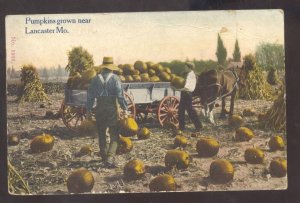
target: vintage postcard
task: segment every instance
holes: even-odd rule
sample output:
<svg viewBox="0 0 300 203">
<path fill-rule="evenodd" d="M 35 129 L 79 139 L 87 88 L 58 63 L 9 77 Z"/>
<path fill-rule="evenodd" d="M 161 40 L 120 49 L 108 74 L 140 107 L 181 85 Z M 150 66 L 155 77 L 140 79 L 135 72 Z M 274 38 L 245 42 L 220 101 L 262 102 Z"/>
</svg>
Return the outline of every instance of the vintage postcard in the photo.
<svg viewBox="0 0 300 203">
<path fill-rule="evenodd" d="M 287 188 L 286 118 L 285 79 L 284 15 L 282 10 L 232 10 L 228 11 L 204 11 L 68 14 L 7 15 L 5 20 L 6 42 L 7 123 L 8 167 L 8 191 L 13 195 L 40 194 L 147 193 L 169 191 L 186 192 L 256 190 L 283 190 Z"/>
</svg>

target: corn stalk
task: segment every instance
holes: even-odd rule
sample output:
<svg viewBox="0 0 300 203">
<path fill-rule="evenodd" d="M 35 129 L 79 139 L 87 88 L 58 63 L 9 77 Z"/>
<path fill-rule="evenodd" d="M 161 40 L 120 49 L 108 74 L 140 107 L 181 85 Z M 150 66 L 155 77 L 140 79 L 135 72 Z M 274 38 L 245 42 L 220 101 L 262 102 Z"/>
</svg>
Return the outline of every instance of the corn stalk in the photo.
<svg viewBox="0 0 300 203">
<path fill-rule="evenodd" d="M 25 182 L 21 175 L 19 173 L 13 166 L 10 162 L 9 160 L 8 163 L 8 188 L 10 193 L 15 194 L 30 194 L 30 190 L 27 182 Z"/>
</svg>

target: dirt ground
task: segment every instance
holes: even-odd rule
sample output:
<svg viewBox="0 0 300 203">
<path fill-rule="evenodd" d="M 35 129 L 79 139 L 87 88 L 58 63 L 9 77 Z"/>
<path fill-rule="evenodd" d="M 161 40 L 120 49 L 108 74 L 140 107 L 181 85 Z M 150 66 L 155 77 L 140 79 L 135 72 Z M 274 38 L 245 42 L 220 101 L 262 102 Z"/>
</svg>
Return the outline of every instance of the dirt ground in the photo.
<svg viewBox="0 0 300 203">
<path fill-rule="evenodd" d="M 75 169 L 82 167 L 89 169 L 93 174 L 95 183 L 92 193 L 146 192 L 150 192 L 149 183 L 157 175 L 165 172 L 164 156 L 167 150 L 172 148 L 174 138 L 168 130 L 160 128 L 155 117 L 148 122 L 140 126 L 147 126 L 152 133 L 149 140 L 139 140 L 135 137 L 132 138 L 134 148 L 130 153 L 117 156 L 117 160 L 120 165 L 118 169 L 108 169 L 103 167 L 101 160 L 96 154 L 99 150 L 97 137 L 78 136 L 66 128 L 61 119 L 44 119 L 46 110 L 58 111 L 64 94 L 54 94 L 50 96 L 52 104 L 46 104 L 45 108 L 40 108 L 40 104 L 27 104 L 20 106 L 14 102 L 15 97 L 9 95 L 7 108 L 8 134 L 21 134 L 20 145 L 8 147 L 8 158 L 28 183 L 32 194 L 67 194 L 66 180 L 69 174 Z M 236 142 L 232 139 L 236 131 L 227 125 L 227 120 L 218 119 L 220 107 L 214 109 L 217 125 L 213 126 L 202 119 L 204 128 L 195 138 L 191 136 L 192 125 L 188 122 L 188 129 L 184 134 L 187 138 L 189 143 L 186 149 L 194 159 L 186 170 L 174 170 L 167 172 L 173 175 L 179 187 L 176 191 L 218 191 L 241 190 L 277 190 L 287 188 L 287 177 L 281 178 L 272 178 L 268 172 L 268 168 L 271 160 L 276 157 L 286 157 L 286 151 L 269 152 L 267 144 L 269 138 L 278 133 L 259 128 L 256 117 L 245 117 L 245 125 L 254 131 L 255 136 L 250 142 Z M 209 167 L 212 160 L 224 158 L 232 162 L 235 170 L 233 182 L 225 184 L 215 184 L 210 181 L 209 174 Z M 211 158 L 201 158 L 197 156 L 195 145 L 200 136 L 214 136 L 220 143 L 221 147 L 218 154 Z M 44 132 L 55 136 L 55 145 L 51 151 L 38 154 L 32 154 L 29 149 L 30 139 Z M 135 158 L 142 160 L 147 167 L 145 176 L 138 180 L 132 181 L 125 180 L 123 176 L 123 166 L 130 160 Z M 272 102 L 257 100 L 246 101 L 237 99 L 234 113 L 241 114 L 244 108 L 251 107 L 262 113 L 271 106 Z M 265 163 L 258 165 L 247 164 L 244 160 L 244 153 L 245 149 L 253 146 L 261 148 L 265 154 Z M 82 146 L 87 144 L 92 145 L 94 152 L 90 155 L 79 157 L 73 156 Z"/>
</svg>

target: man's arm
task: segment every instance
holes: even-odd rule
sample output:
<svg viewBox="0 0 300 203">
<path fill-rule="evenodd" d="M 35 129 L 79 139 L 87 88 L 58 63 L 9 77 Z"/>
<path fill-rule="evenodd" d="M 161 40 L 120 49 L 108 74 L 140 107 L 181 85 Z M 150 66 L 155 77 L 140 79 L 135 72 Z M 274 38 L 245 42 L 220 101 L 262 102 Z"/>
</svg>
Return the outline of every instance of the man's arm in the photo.
<svg viewBox="0 0 300 203">
<path fill-rule="evenodd" d="M 86 105 L 87 111 L 89 114 L 92 110 L 96 95 L 97 82 L 97 78 L 95 77 L 91 82 L 88 89 L 87 94 L 87 103 Z"/>
<path fill-rule="evenodd" d="M 117 79 L 115 79 L 116 83 L 115 82 L 116 86 L 116 90 L 118 102 L 120 106 L 123 110 L 127 110 L 128 108 L 127 102 L 126 101 L 124 97 L 122 86 L 121 80 L 120 80 L 118 76 L 114 77 Z"/>
</svg>

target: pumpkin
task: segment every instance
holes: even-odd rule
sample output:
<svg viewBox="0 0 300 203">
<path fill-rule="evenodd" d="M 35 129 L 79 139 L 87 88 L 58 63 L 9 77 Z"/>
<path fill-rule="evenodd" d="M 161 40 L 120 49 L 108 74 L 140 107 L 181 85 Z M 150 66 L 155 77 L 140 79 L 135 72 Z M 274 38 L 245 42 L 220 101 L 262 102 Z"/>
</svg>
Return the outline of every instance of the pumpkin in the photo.
<svg viewBox="0 0 300 203">
<path fill-rule="evenodd" d="M 171 74 L 171 69 L 169 67 L 165 67 L 164 70 L 166 73 Z"/>
<path fill-rule="evenodd" d="M 41 135 L 39 135 L 33 138 L 30 144 L 31 151 L 34 153 L 37 153 L 49 151 L 53 148 L 54 144 L 54 137 L 48 134 L 44 134 L 44 133 Z"/>
<path fill-rule="evenodd" d="M 220 159 L 212 162 L 210 166 L 210 177 L 212 180 L 213 181 L 217 183 L 226 183 L 232 180 L 234 176 L 234 169 L 231 163 L 228 161 L 224 159 Z"/>
<path fill-rule="evenodd" d="M 197 141 L 196 148 L 199 156 L 202 157 L 211 157 L 216 155 L 219 151 L 220 145 L 218 141 L 213 138 L 209 137 L 204 137 L 206 138 L 201 138 Z"/>
<path fill-rule="evenodd" d="M 151 82 L 159 82 L 160 80 L 161 79 L 157 76 L 151 76 L 150 79 Z"/>
<path fill-rule="evenodd" d="M 171 81 L 171 77 L 169 73 L 165 72 L 163 72 L 159 75 L 161 79 L 161 80 L 165 82 L 170 82 Z"/>
<path fill-rule="evenodd" d="M 272 160 L 270 164 L 269 170 L 272 177 L 282 177 L 286 176 L 287 172 L 287 163 L 286 159 L 281 158 L 277 158 L 273 160 Z"/>
<path fill-rule="evenodd" d="M 134 69 L 133 65 L 129 64 L 124 64 L 122 69 L 123 69 L 124 76 L 125 75 L 129 75 L 133 74 L 135 69 Z"/>
<path fill-rule="evenodd" d="M 283 150 L 284 150 L 284 142 L 281 136 L 275 136 L 271 138 L 268 143 L 270 150 L 270 151 Z"/>
<path fill-rule="evenodd" d="M 147 68 L 148 70 L 155 64 L 152 62 L 148 61 L 147 63 L 146 61 Z"/>
<path fill-rule="evenodd" d="M 150 138 L 150 134 L 151 134 L 148 128 L 144 127 L 140 129 L 139 128 L 137 135 L 139 140 L 140 139 L 146 139 Z"/>
<path fill-rule="evenodd" d="M 133 73 L 133 75 L 140 75 L 140 71 L 138 70 L 134 70 Z"/>
<path fill-rule="evenodd" d="M 119 76 L 123 74 L 123 69 L 118 68 L 118 69 L 114 71 L 112 72 Z"/>
<path fill-rule="evenodd" d="M 264 159 L 264 155 L 263 151 L 257 148 L 249 148 L 248 150 L 247 148 L 244 154 L 244 157 L 247 163 L 254 164 L 259 164 L 263 163 Z"/>
<path fill-rule="evenodd" d="M 136 122 L 133 118 L 127 117 L 129 118 L 124 118 L 119 121 L 120 131 L 122 136 L 126 137 L 130 137 L 136 135 L 138 131 L 138 126 Z"/>
<path fill-rule="evenodd" d="M 144 163 L 140 160 L 135 159 L 130 161 L 124 166 L 124 168 L 123 173 L 124 171 L 124 176 L 128 179 L 137 179 L 144 175 L 145 173 L 145 168 Z"/>
<path fill-rule="evenodd" d="M 81 123 L 77 128 L 79 133 L 85 135 L 94 136 L 98 134 L 97 125 L 96 127 L 96 122 L 95 120 L 87 119 L 86 119 L 81 122 Z"/>
<path fill-rule="evenodd" d="M 153 179 L 152 180 L 149 185 L 150 191 L 176 191 L 176 189 L 177 185 L 173 176 L 167 174 L 163 174 L 158 176 Z"/>
<path fill-rule="evenodd" d="M 116 153 L 119 155 L 123 154 L 128 153 L 133 149 L 133 145 L 131 139 L 127 137 L 120 136 L 117 149 Z"/>
<path fill-rule="evenodd" d="M 148 74 L 146 75 L 141 74 L 140 77 L 141 75 L 141 81 L 144 82 L 150 82 L 150 79 Z"/>
<path fill-rule="evenodd" d="M 158 64 L 155 64 L 150 67 L 155 70 L 157 75 L 161 73 L 164 69 L 162 65 Z"/>
<path fill-rule="evenodd" d="M 247 117 L 248 116 L 255 116 L 256 115 L 256 111 L 255 110 L 250 108 L 247 108 L 243 110 L 243 116 Z"/>
<path fill-rule="evenodd" d="M 9 135 L 7 139 L 7 144 L 11 146 L 14 146 L 19 144 L 20 140 L 20 136 L 18 135 L 12 134 L 14 135 Z"/>
<path fill-rule="evenodd" d="M 134 75 L 132 76 L 134 81 L 135 82 L 141 82 L 141 77 L 138 75 Z"/>
<path fill-rule="evenodd" d="M 94 185 L 94 178 L 92 173 L 83 167 L 72 172 L 69 176 L 67 180 L 67 187 L 69 192 L 72 193 L 79 193 L 90 192 L 92 189 Z"/>
<path fill-rule="evenodd" d="M 148 72 L 149 76 L 155 76 L 156 73 L 154 69 L 148 69 Z"/>
<path fill-rule="evenodd" d="M 243 118 L 241 116 L 237 115 L 231 115 L 230 117 L 229 115 L 228 122 L 229 126 L 231 126 L 235 128 L 236 128 L 240 127 L 243 123 Z"/>
<path fill-rule="evenodd" d="M 139 70 L 139 72 L 143 73 L 147 71 L 147 64 L 141 61 L 136 61 L 134 64 L 134 68 L 137 70 Z"/>
<path fill-rule="evenodd" d="M 178 76 L 174 76 L 172 79 L 171 84 L 171 86 L 177 89 L 179 89 L 184 88 L 185 84 L 185 79 L 183 78 Z"/>
<path fill-rule="evenodd" d="M 246 127 L 241 127 L 237 129 L 235 135 L 235 140 L 238 141 L 247 141 L 251 140 L 254 136 L 254 135 L 253 131 Z"/>
<path fill-rule="evenodd" d="M 130 75 L 126 75 L 125 77 L 126 83 L 130 83 L 134 82 L 134 80 L 132 76 Z"/>
<path fill-rule="evenodd" d="M 178 169 L 186 169 L 188 166 L 190 161 L 189 154 L 187 152 L 179 150 L 168 150 L 165 156 L 165 163 L 166 167 L 170 169 L 171 168 L 176 167 Z"/>
<path fill-rule="evenodd" d="M 119 77 L 122 83 L 125 83 L 126 82 L 126 78 L 122 75 L 119 75 Z"/>
<path fill-rule="evenodd" d="M 186 137 L 185 137 L 182 135 L 177 135 L 174 140 L 174 146 L 175 148 L 180 147 L 185 148 L 187 145 L 187 141 Z"/>
<path fill-rule="evenodd" d="M 92 152 L 93 151 L 91 146 L 87 145 L 83 146 L 82 146 L 79 151 L 74 155 L 78 157 L 79 157 L 87 155 L 90 155 Z"/>
</svg>

